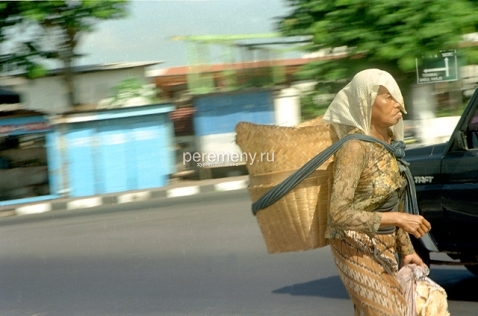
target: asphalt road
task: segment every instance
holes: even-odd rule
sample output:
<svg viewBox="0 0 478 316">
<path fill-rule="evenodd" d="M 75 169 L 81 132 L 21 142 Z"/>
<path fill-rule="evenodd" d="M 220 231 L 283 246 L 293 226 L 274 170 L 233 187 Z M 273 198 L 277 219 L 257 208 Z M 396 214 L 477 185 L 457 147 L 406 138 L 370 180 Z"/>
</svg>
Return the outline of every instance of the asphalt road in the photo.
<svg viewBox="0 0 478 316">
<path fill-rule="evenodd" d="M 250 202 L 245 190 L 231 192 L 202 194 L 198 196 L 140 202 L 67 212 L 58 212 L 0 219 L 0 315 L 8 316 L 27 315 L 43 316 L 50 315 L 164 315 L 168 316 L 197 315 L 353 315 L 352 305 L 339 279 L 328 248 L 303 252 L 271 255 L 267 253 L 254 217 L 250 213 Z M 431 277 L 447 289 L 451 315 L 474 315 L 478 309 L 478 279 L 461 267 L 433 266 Z"/>
</svg>

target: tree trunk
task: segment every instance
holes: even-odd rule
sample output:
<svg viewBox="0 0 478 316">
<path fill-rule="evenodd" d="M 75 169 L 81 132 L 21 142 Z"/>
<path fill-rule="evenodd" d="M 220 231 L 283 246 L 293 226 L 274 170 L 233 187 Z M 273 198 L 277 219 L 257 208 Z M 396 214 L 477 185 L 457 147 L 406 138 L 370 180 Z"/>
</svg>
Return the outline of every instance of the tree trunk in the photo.
<svg viewBox="0 0 478 316">
<path fill-rule="evenodd" d="M 74 52 L 78 41 L 77 37 L 80 35 L 73 29 L 67 28 L 65 36 L 64 50 L 61 54 L 61 58 L 63 62 L 64 66 L 64 76 L 65 84 L 67 89 L 67 93 L 68 105 L 72 109 L 77 105 L 77 101 L 75 98 L 74 79 L 74 75 L 72 68 L 72 64 L 74 57 Z"/>
<path fill-rule="evenodd" d="M 67 91 L 67 94 L 68 104 L 70 108 L 74 108 L 76 104 L 76 101 L 74 95 L 74 86 L 73 82 L 74 76 L 72 72 L 71 65 L 71 61 L 66 61 L 65 59 L 64 66 L 64 78 Z"/>
</svg>

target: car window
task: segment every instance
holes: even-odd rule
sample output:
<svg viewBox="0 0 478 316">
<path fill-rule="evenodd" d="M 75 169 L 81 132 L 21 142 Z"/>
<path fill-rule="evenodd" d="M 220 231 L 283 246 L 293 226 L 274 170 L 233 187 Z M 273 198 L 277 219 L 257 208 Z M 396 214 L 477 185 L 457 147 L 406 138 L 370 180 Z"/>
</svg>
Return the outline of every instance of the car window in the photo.
<svg viewBox="0 0 478 316">
<path fill-rule="evenodd" d="M 467 128 L 467 134 L 468 148 L 473 149 L 478 149 L 478 108 L 476 108 L 474 113 Z"/>
</svg>

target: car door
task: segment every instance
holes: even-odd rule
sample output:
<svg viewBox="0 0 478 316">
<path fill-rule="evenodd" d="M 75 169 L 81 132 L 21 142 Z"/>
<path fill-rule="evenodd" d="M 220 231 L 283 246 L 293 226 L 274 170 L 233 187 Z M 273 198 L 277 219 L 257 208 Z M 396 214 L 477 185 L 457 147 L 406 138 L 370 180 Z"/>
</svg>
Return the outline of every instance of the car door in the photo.
<svg viewBox="0 0 478 316">
<path fill-rule="evenodd" d="M 476 104 L 477 97 L 471 99 L 475 104 L 464 114 L 455 132 L 454 141 L 461 144 L 451 144 L 448 151 L 442 159 L 441 174 L 444 181 L 441 193 L 441 202 L 445 216 L 449 217 L 452 239 L 451 241 L 456 243 L 455 247 L 462 251 L 467 251 L 473 249 L 478 249 L 478 239 L 476 235 L 478 231 L 478 110 Z M 461 135 L 461 142 L 456 136 Z"/>
</svg>

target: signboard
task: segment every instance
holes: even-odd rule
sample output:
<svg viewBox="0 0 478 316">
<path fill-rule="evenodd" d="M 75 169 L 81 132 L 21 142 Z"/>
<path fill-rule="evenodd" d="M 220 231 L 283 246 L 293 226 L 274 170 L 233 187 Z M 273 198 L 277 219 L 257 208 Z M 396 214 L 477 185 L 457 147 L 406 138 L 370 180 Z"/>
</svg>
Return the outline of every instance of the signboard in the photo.
<svg viewBox="0 0 478 316">
<path fill-rule="evenodd" d="M 49 123 L 43 115 L 37 115 L 35 116 L 7 116 L 1 117 L 0 122 L 0 136 L 20 135 L 24 134 L 41 133 L 53 130 Z"/>
<path fill-rule="evenodd" d="M 459 68 L 456 54 L 456 50 L 447 50 L 445 51 L 441 51 L 434 56 L 430 56 L 426 58 L 422 58 L 422 62 L 419 67 L 417 58 L 416 61 L 417 83 L 420 84 L 454 81 L 458 80 L 458 72 Z"/>
<path fill-rule="evenodd" d="M 47 122 L 31 122 L 33 123 L 18 124 L 0 125 L 0 136 L 8 135 L 17 135 L 35 133 L 45 132 L 51 130 L 51 128 Z"/>
</svg>

